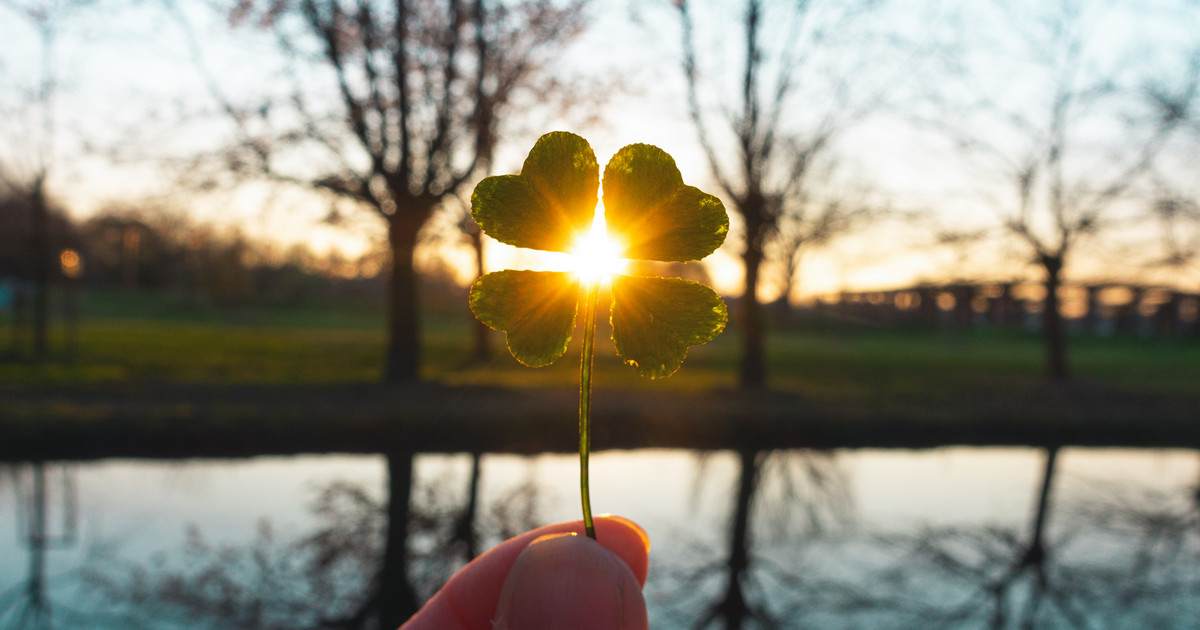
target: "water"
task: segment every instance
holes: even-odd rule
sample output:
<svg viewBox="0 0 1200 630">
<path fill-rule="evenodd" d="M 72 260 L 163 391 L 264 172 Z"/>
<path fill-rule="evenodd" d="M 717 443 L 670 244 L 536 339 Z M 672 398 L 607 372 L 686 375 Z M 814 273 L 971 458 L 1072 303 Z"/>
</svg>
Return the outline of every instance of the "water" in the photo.
<svg viewBox="0 0 1200 630">
<path fill-rule="evenodd" d="M 1200 455 L 1192 451 L 1063 449 L 1049 468 L 1046 450 L 947 448 L 921 451 L 848 450 L 831 452 L 709 453 L 663 450 L 598 453 L 592 459 L 593 508 L 633 518 L 646 528 L 653 543 L 647 594 L 654 628 L 694 627 L 704 619 L 744 618 L 743 627 L 823 628 L 1022 627 L 1026 618 L 1037 628 L 1193 628 L 1200 624 Z M 356 609 L 382 554 L 388 467 L 382 456 L 296 456 L 234 460 L 148 461 L 119 460 L 46 465 L 42 470 L 43 510 L 34 503 L 38 478 L 31 466 L 10 466 L 0 476 L 0 628 L 36 627 L 33 609 L 50 612 L 52 627 L 300 627 Z M 572 456 L 488 454 L 480 458 L 476 524 L 480 549 L 537 524 L 578 518 L 577 460 Z M 452 541 L 452 524 L 467 502 L 473 459 L 466 455 L 417 455 L 413 470 L 410 576 L 419 595 L 428 596 L 463 560 L 464 545 Z M 740 595 L 749 605 L 734 613 L 718 604 L 729 601 L 729 574 L 741 574 Z M 44 514 L 45 550 L 34 554 L 29 544 L 36 514 Z M 320 572 L 312 570 L 318 532 L 330 556 Z M 731 538 L 741 493 L 747 537 Z M 745 571 L 730 567 L 729 558 L 739 547 L 748 553 Z M 1047 471 L 1050 478 L 1040 536 L 1036 524 Z M 44 605 L 28 586 L 41 575 Z"/>
</svg>

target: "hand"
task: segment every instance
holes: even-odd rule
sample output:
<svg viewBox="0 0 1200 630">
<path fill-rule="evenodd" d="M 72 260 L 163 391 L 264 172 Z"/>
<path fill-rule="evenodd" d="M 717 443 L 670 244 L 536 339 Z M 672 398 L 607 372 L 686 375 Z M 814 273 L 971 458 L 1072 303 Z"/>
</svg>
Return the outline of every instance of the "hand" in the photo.
<svg viewBox="0 0 1200 630">
<path fill-rule="evenodd" d="M 599 544 L 584 535 L 582 521 L 545 526 L 505 541 L 459 570 L 427 604 L 402 626 L 401 630 L 532 630 L 547 629 L 595 630 L 645 630 L 648 626 L 646 606 L 641 591 L 647 574 L 649 541 L 644 531 L 630 520 L 607 516 L 594 519 Z"/>
</svg>

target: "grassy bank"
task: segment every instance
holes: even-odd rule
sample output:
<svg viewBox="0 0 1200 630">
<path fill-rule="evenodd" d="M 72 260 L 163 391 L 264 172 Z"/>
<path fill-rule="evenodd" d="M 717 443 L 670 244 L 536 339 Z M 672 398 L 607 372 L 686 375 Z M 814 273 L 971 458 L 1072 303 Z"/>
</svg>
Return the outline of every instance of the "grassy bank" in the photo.
<svg viewBox="0 0 1200 630">
<path fill-rule="evenodd" d="M 186 304 L 168 296 L 96 292 L 85 294 L 75 343 L 70 342 L 62 324 L 54 329 L 51 360 L 38 365 L 12 360 L 0 362 L 0 390 L 100 388 L 179 383 L 279 385 L 373 383 L 379 378 L 384 341 L 383 314 L 374 309 L 336 306 L 220 309 Z M 823 401 L 883 402 L 906 398 L 950 399 L 1041 382 L 1042 349 L 1037 335 L 1021 331 L 975 331 L 955 332 L 854 329 L 838 331 L 772 331 L 768 345 L 772 389 L 797 393 Z M 1078 381 L 1125 392 L 1150 395 L 1200 397 L 1200 339 L 1087 336 L 1072 339 L 1070 363 Z M 518 387 L 573 387 L 577 376 L 577 350 L 573 347 L 564 358 L 547 368 L 533 369 L 520 366 L 504 351 L 502 335 L 493 334 L 493 359 L 481 364 L 470 360 L 470 314 L 452 302 L 434 306 L 425 316 L 423 377 L 447 385 Z M 712 343 L 694 349 L 679 374 L 661 381 L 646 381 L 619 364 L 605 330 L 598 330 L 597 384 L 602 387 L 689 390 L 735 387 L 739 332 L 732 327 Z M 0 320 L 2 353 L 12 326 Z"/>
<path fill-rule="evenodd" d="M 470 317 L 457 301 L 435 307 L 426 316 L 424 386 L 400 388 L 377 386 L 385 338 L 379 311 L 347 307 L 194 309 L 162 296 L 88 295 L 74 345 L 56 328 L 51 359 L 39 364 L 0 360 L 0 459 L 51 458 L 233 456 L 269 453 L 341 451 L 370 452 L 391 448 L 442 450 L 571 451 L 577 395 L 578 350 L 573 348 L 553 366 L 537 369 L 520 366 L 504 351 L 502 337 L 493 337 L 494 356 L 483 364 L 470 359 Z M 599 341 L 595 375 L 597 448 L 675 447 L 680 448 L 918 447 L 955 444 L 1200 446 L 1200 344 L 1197 340 L 1081 337 L 1072 341 L 1072 363 L 1077 377 L 1066 386 L 1047 386 L 1041 372 L 1041 348 L 1037 336 L 1019 331 L 946 332 L 845 329 L 772 331 L 769 342 L 771 386 L 767 392 L 738 392 L 736 378 L 739 344 L 735 329 L 695 349 L 678 374 L 659 382 L 642 379 L 615 356 L 610 342 Z"/>
</svg>

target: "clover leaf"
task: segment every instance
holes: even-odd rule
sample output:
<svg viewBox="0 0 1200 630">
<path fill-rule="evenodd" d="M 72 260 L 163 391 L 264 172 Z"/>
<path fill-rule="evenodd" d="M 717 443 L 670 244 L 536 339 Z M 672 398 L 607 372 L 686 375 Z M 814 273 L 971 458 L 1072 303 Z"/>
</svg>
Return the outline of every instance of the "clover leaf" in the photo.
<svg viewBox="0 0 1200 630">
<path fill-rule="evenodd" d="M 482 230 L 494 239 L 514 246 L 551 251 L 568 252 L 576 234 L 591 227 L 595 209 L 598 184 L 598 166 L 592 149 L 582 137 L 566 132 L 550 132 L 539 139 L 525 161 L 520 175 L 488 176 L 477 185 L 472 195 L 472 215 Z"/>
<path fill-rule="evenodd" d="M 720 200 L 693 187 L 684 185 L 678 169 L 670 155 L 657 147 L 644 144 L 634 144 L 623 148 L 608 162 L 604 172 L 604 198 L 606 219 L 609 230 L 620 234 L 625 240 L 627 255 L 631 258 L 661 261 L 693 261 L 702 259 L 717 249 L 725 240 L 729 227 L 728 216 Z"/>
<path fill-rule="evenodd" d="M 610 235 L 624 245 L 626 257 L 659 261 L 696 261 L 708 256 L 723 243 L 730 224 L 721 200 L 686 184 L 669 153 L 648 144 L 633 144 L 620 149 L 605 168 L 603 181 L 605 213 Z M 571 243 L 591 229 L 596 206 L 599 169 L 592 149 L 585 139 L 568 132 L 552 132 L 541 137 L 532 149 L 519 175 L 492 176 L 480 181 L 472 196 L 472 214 L 483 231 L 497 240 L 516 246 L 569 253 Z M 575 319 L 573 311 L 567 318 L 565 292 L 580 286 L 564 273 L 553 276 L 516 275 L 504 270 L 503 280 L 486 275 L 471 289 L 471 310 L 485 324 L 507 333 L 509 350 L 523 365 L 542 366 L 564 354 L 573 329 L 561 324 Z M 670 309 L 657 300 L 654 316 L 643 323 L 655 331 L 641 330 L 628 319 L 618 326 L 615 307 L 613 340 L 620 355 L 647 377 L 665 377 L 677 370 L 689 346 L 705 343 L 721 332 L 728 316 L 724 304 L 714 291 L 701 284 L 677 279 L 672 286 Z M 635 289 L 646 283 L 612 282 L 613 304 L 628 306 L 622 313 L 650 312 L 647 293 Z M 646 357 L 672 358 L 664 361 L 650 360 Z M 703 319 L 693 313 L 707 313 Z"/>
<path fill-rule="evenodd" d="M 479 183 L 472 194 L 472 215 L 484 233 L 506 244 L 565 253 L 592 229 L 600 184 L 598 163 L 588 141 L 568 131 L 544 134 L 529 152 L 520 174 L 487 177 Z M 622 246 L 625 257 L 658 261 L 696 261 L 708 256 L 724 242 L 730 224 L 721 200 L 685 183 L 671 155 L 649 144 L 631 144 L 618 151 L 605 167 L 603 181 L 605 216 L 610 237 Z M 588 470 L 591 370 L 599 282 L 582 282 L 569 273 L 505 270 L 484 275 L 471 287 L 470 306 L 477 318 L 494 329 L 504 331 L 510 353 L 523 364 L 536 367 L 549 364 L 564 354 L 573 331 L 582 298 L 584 314 L 584 341 L 581 365 L 580 430 L 581 492 L 585 529 L 595 539 L 589 497 Z M 709 286 L 677 278 L 616 276 L 611 278 L 611 333 L 617 353 L 643 375 L 655 378 L 669 376 L 680 367 L 690 346 L 706 343 L 722 331 L 727 321 L 727 306 Z"/>
<path fill-rule="evenodd" d="M 617 352 L 628 363 L 636 366 L 641 374 L 653 377 L 663 377 L 674 373 L 684 360 L 687 346 L 703 344 L 721 332 L 726 322 L 727 313 L 725 304 L 712 290 L 701 284 L 676 278 L 618 276 L 613 279 L 611 317 L 613 337 Z"/>
<path fill-rule="evenodd" d="M 564 353 L 571 334 L 575 326 L 579 284 L 564 272 L 546 272 L 506 270 L 485 275 L 475 284 L 470 295 L 470 305 L 477 318 L 494 329 L 508 331 L 507 338 L 511 354 L 524 365 L 538 367 L 550 364 Z"/>
</svg>

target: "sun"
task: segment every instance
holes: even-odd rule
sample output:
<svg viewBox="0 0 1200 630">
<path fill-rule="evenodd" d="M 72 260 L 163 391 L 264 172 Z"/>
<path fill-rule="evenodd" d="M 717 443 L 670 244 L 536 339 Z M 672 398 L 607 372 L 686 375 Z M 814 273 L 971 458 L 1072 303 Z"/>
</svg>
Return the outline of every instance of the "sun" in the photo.
<svg viewBox="0 0 1200 630">
<path fill-rule="evenodd" d="M 579 237 L 571 253 L 571 269 L 580 279 L 590 283 L 607 280 L 611 275 L 624 272 L 628 263 L 623 257 L 623 247 L 608 236 L 604 216 L 603 205 L 597 209 L 591 230 Z"/>
</svg>

